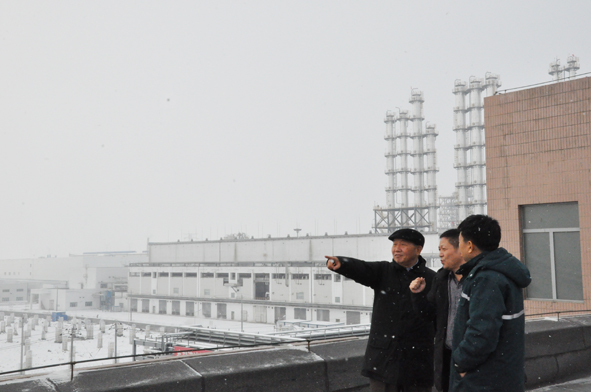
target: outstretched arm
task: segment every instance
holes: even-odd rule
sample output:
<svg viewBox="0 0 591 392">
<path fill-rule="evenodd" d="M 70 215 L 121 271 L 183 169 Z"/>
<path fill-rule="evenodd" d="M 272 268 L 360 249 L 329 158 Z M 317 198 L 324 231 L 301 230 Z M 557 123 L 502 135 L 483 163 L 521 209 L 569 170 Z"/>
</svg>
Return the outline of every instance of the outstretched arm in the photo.
<svg viewBox="0 0 591 392">
<path fill-rule="evenodd" d="M 345 256 L 325 256 L 327 260 L 327 268 L 331 270 L 355 281 L 363 285 L 374 288 L 383 277 L 383 271 L 388 262 L 369 262 Z"/>
</svg>

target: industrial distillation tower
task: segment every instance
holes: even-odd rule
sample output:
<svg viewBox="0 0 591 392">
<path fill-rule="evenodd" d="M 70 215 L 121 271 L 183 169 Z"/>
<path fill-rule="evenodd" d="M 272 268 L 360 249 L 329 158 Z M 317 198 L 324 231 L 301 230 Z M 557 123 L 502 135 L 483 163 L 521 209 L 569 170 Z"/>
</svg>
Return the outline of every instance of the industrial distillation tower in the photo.
<svg viewBox="0 0 591 392">
<path fill-rule="evenodd" d="M 550 63 L 549 69 L 548 73 L 552 76 L 554 81 L 559 81 L 565 78 L 565 73 L 568 72 L 569 76 L 567 77 L 571 78 L 576 76 L 576 71 L 580 69 L 579 58 L 573 55 L 572 55 L 567 58 L 567 66 L 560 66 L 560 60 L 556 59 L 555 61 Z"/>
<path fill-rule="evenodd" d="M 456 133 L 456 143 L 454 147 L 454 167 L 457 173 L 456 189 L 458 200 L 458 217 L 460 221 L 472 214 L 486 214 L 487 209 L 486 184 L 485 129 L 483 112 L 484 106 L 483 95 L 490 96 L 494 95 L 501 84 L 499 76 L 488 72 L 484 79 L 471 76 L 467 85 L 465 81 L 456 80 L 453 92 L 455 96 L 454 117 L 453 129 Z"/>
<path fill-rule="evenodd" d="M 386 207 L 377 206 L 374 210 L 374 229 L 376 233 L 391 232 L 400 228 L 412 228 L 425 232 L 437 232 L 437 193 L 436 176 L 437 170 L 435 141 L 437 134 L 435 125 L 427 124 L 423 130 L 423 92 L 413 88 L 409 102 L 412 106 L 412 114 L 409 118 L 408 110 L 399 110 L 398 115 L 389 110 L 385 117 L 387 150 L 385 154 L 387 163 L 385 172 L 388 179 L 386 190 Z"/>
</svg>

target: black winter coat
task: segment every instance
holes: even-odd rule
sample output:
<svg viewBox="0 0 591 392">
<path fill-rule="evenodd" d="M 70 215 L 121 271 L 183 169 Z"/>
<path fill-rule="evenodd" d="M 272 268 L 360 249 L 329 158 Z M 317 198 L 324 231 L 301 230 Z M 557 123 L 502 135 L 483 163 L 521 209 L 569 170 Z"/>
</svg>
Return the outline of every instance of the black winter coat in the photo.
<svg viewBox="0 0 591 392">
<path fill-rule="evenodd" d="M 433 316 L 435 321 L 435 327 L 434 366 L 434 380 L 435 386 L 439 391 L 444 390 L 442 374 L 445 372 L 449 373 L 449 367 L 443 369 L 448 317 L 449 309 L 449 299 L 448 280 L 451 272 L 441 267 L 435 275 L 431 289 L 427 293 L 426 297 L 422 294 L 426 292 L 426 289 L 419 294 L 412 294 L 413 305 L 416 310 L 422 310 Z M 447 384 L 444 388 L 447 389 Z"/>
<path fill-rule="evenodd" d="M 336 272 L 374 290 L 374 299 L 370 333 L 365 355 L 364 365 L 361 374 L 372 379 L 390 384 L 400 385 L 433 386 L 433 349 L 434 327 L 432 320 L 425 312 L 413 310 L 409 285 L 411 281 L 418 277 L 424 277 L 427 285 L 425 293 L 430 289 L 435 272 L 425 266 L 425 260 L 419 256 L 419 261 L 410 271 L 394 262 L 370 262 L 338 256 L 341 266 Z"/>
<path fill-rule="evenodd" d="M 467 391 L 523 392 L 525 377 L 524 364 L 525 348 L 524 339 L 525 320 L 524 313 L 523 290 L 531 281 L 530 273 L 525 266 L 502 247 L 493 251 L 482 253 L 459 268 L 458 273 L 463 275 L 463 287 L 454 324 L 453 337 L 452 366 L 457 370 L 450 373 L 450 391 L 456 392 Z M 466 372 L 465 378 L 460 377 L 459 372 Z"/>
</svg>

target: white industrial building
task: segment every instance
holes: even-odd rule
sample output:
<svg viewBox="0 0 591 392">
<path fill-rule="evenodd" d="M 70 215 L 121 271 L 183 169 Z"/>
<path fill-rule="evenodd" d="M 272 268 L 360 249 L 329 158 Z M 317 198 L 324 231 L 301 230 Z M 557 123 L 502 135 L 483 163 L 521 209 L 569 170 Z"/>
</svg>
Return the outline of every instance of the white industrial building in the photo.
<svg viewBox="0 0 591 392">
<path fill-rule="evenodd" d="M 15 303 L 26 303 L 27 299 L 27 293 L 29 289 L 29 285 L 27 282 L 18 280 L 6 280 L 0 279 L 0 304 L 5 305 Z"/>
<path fill-rule="evenodd" d="M 328 270 L 325 265 L 325 255 L 350 256 L 370 261 L 391 260 L 391 244 L 386 235 L 367 234 L 313 237 L 255 239 L 160 243 L 148 243 L 149 262 L 129 264 L 128 295 L 131 302 L 131 311 L 149 313 L 169 314 L 203 318 L 241 320 L 251 322 L 274 323 L 279 320 L 306 320 L 323 322 L 356 324 L 369 322 L 373 298 L 373 290 Z M 436 234 L 428 234 L 423 254 L 432 268 L 439 268 L 438 241 Z"/>
<path fill-rule="evenodd" d="M 0 291 L 9 289 L 14 284 L 24 285 L 25 291 L 22 301 L 30 303 L 32 307 L 42 310 L 62 311 L 92 309 L 115 310 L 125 309 L 128 302 L 126 298 L 128 267 L 129 263 L 147 261 L 147 253 L 125 252 L 93 252 L 80 255 L 71 255 L 67 257 L 52 257 L 0 260 Z M 15 300 L 23 296 L 14 296 Z"/>
</svg>

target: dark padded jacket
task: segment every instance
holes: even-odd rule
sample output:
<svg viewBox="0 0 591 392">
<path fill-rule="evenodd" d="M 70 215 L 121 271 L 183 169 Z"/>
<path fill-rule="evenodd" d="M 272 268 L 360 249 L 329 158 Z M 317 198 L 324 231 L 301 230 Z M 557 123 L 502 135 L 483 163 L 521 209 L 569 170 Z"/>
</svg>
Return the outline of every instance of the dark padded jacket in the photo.
<svg viewBox="0 0 591 392">
<path fill-rule="evenodd" d="M 443 369 L 444 363 L 444 353 L 446 340 L 449 304 L 449 300 L 448 279 L 451 272 L 441 267 L 435 275 L 432 286 L 425 297 L 422 293 L 426 292 L 426 289 L 422 292 L 418 294 L 412 294 L 413 306 L 418 310 L 424 310 L 434 318 L 436 331 L 435 334 L 434 359 L 434 382 L 435 386 L 438 391 L 447 390 L 447 385 L 443 386 L 443 380 L 447 381 L 448 377 L 442 378 L 443 372 L 449 373 L 449 367 Z"/>
<path fill-rule="evenodd" d="M 490 252 L 483 252 L 459 268 L 458 273 L 463 275 L 463 289 L 454 324 L 452 358 L 452 371 L 450 375 L 450 391 L 483 391 L 516 392 L 524 391 L 525 374 L 524 369 L 524 335 L 525 323 L 523 299 L 523 290 L 531 281 L 529 271 L 523 264 L 504 249 L 500 248 Z M 466 372 L 465 378 L 460 377 L 460 372 Z"/>
<path fill-rule="evenodd" d="M 410 271 L 394 262 L 367 262 L 352 258 L 338 256 L 341 266 L 336 272 L 374 290 L 374 299 L 370 333 L 365 355 L 364 365 L 361 374 L 372 379 L 391 384 L 402 385 L 431 386 L 433 382 L 433 348 L 434 328 L 432 320 L 424 313 L 413 309 L 409 285 L 411 281 L 418 277 L 425 278 L 427 285 L 425 293 L 430 289 L 435 272 L 425 266 L 425 260 L 419 256 L 419 261 Z"/>
</svg>

